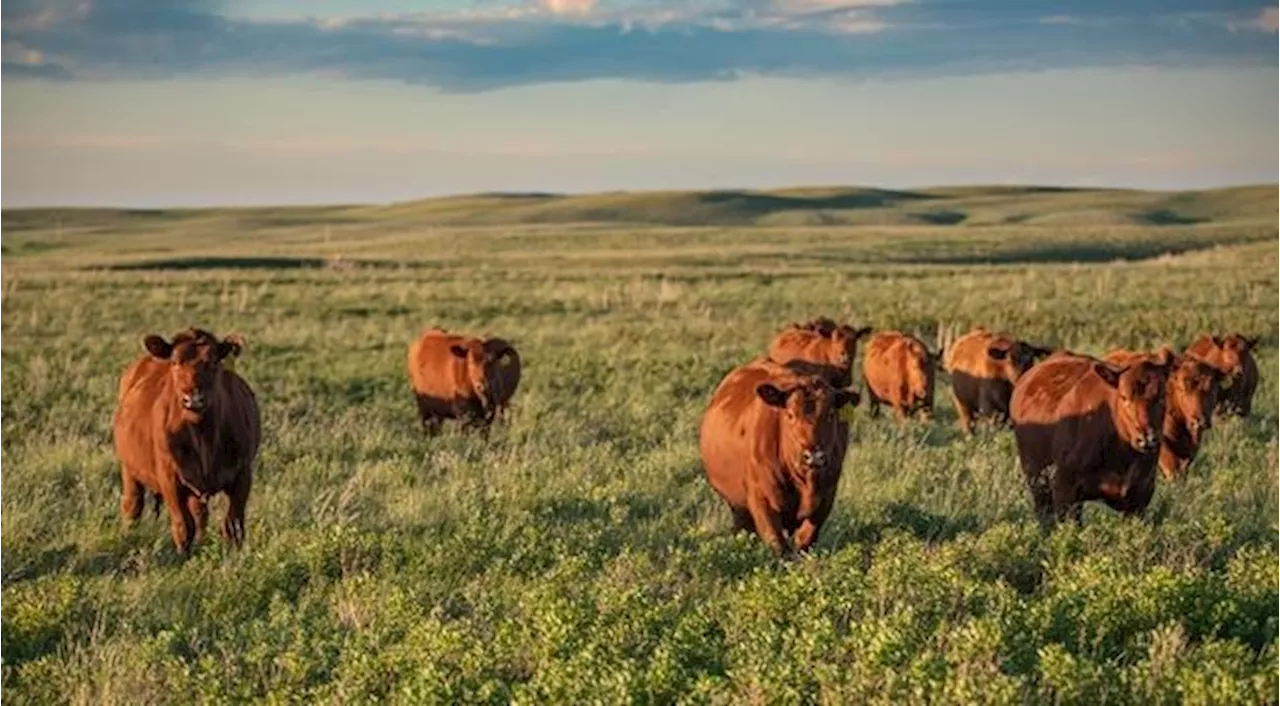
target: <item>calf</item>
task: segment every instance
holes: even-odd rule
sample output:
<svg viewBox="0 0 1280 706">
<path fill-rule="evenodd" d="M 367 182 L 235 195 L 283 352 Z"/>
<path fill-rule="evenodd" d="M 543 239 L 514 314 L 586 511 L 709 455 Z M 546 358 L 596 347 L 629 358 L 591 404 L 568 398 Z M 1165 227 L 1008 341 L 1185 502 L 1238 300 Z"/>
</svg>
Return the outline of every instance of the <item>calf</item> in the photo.
<svg viewBox="0 0 1280 706">
<path fill-rule="evenodd" d="M 838 325 L 830 319 L 821 317 L 812 321 L 801 324 L 792 324 L 777 335 L 771 343 L 767 356 L 776 363 L 783 364 L 798 360 L 824 368 L 823 374 L 834 387 L 847 389 L 852 383 L 851 369 L 856 356 L 858 341 L 872 331 L 867 327 L 856 329 L 847 325 Z"/>
<path fill-rule="evenodd" d="M 956 340 L 946 351 L 944 368 L 950 373 L 952 382 L 952 395 L 961 428 L 967 434 L 972 434 L 974 421 L 986 418 L 1004 424 L 1008 422 L 1009 401 L 1018 378 L 1034 365 L 1037 359 L 1050 355 L 1051 351 L 1019 340 L 1005 333 L 991 332 L 980 326 Z"/>
<path fill-rule="evenodd" d="M 1155 469 L 1165 411 L 1165 388 L 1172 361 L 1167 356 L 1118 368 L 1097 359 L 1059 352 L 1029 370 L 1015 385 L 1010 407 L 1017 448 L 1038 519 L 1046 530 L 1055 522 L 1071 515 L 1079 524 L 1084 501 L 1100 500 L 1126 515 L 1142 515 L 1149 503 L 1155 488 Z"/>
<path fill-rule="evenodd" d="M 1222 376 L 1218 412 L 1230 415 L 1247 416 L 1251 413 L 1252 399 L 1259 382 L 1259 371 L 1251 351 L 1256 346 L 1258 339 L 1235 333 L 1223 337 L 1206 334 L 1197 339 L 1186 349 L 1185 354 L 1205 362 L 1219 371 Z"/>
<path fill-rule="evenodd" d="M 1166 479 L 1172 480 L 1183 475 L 1197 453 L 1205 434 L 1211 426 L 1213 413 L 1217 404 L 1221 373 L 1208 364 L 1187 356 L 1175 357 L 1170 349 L 1166 348 L 1157 353 L 1145 353 L 1122 350 L 1113 351 L 1104 356 L 1106 362 L 1119 367 L 1128 367 L 1144 361 L 1155 362 L 1172 357 L 1172 371 L 1166 384 L 1166 403 L 1158 465 Z"/>
<path fill-rule="evenodd" d="M 113 440 L 123 479 L 122 514 L 127 523 L 141 516 L 147 491 L 161 499 L 170 514 L 172 539 L 179 554 L 187 554 L 193 541 L 201 541 L 207 524 L 207 500 L 217 493 L 226 493 L 230 500 L 221 530 L 223 538 L 237 548 L 244 540 L 246 509 L 252 482 L 252 470 L 261 439 L 260 412 L 252 390 L 227 364 L 243 350 L 244 339 L 233 335 L 220 340 L 208 331 L 192 328 L 177 334 L 170 342 L 153 333 L 142 341 L 148 354 L 128 366 L 121 380 L 113 426 Z"/>
<path fill-rule="evenodd" d="M 821 376 L 807 375 L 765 359 L 758 359 L 731 371 L 716 389 L 700 426 L 700 451 L 710 485 L 730 507 L 736 529 L 754 532 L 776 553 L 805 552 L 817 539 L 819 531 L 832 508 L 848 442 L 848 426 L 839 418 L 838 409 L 857 400 L 857 392 L 834 388 Z"/>
<path fill-rule="evenodd" d="M 864 353 L 863 372 L 871 413 L 877 416 L 880 404 L 890 405 L 899 420 L 905 420 L 909 415 L 919 413 L 925 420 L 932 416 L 935 375 L 938 359 L 919 338 L 897 331 L 884 331 L 876 334 L 869 340 Z"/>
<path fill-rule="evenodd" d="M 449 333 L 442 329 L 434 328 L 427 331 L 410 346 L 408 353 L 408 374 L 424 428 L 435 431 L 444 419 L 455 419 L 472 426 L 488 426 L 499 411 L 505 409 L 518 384 L 520 372 L 518 356 L 510 343 L 498 338 L 484 339 Z"/>
</svg>

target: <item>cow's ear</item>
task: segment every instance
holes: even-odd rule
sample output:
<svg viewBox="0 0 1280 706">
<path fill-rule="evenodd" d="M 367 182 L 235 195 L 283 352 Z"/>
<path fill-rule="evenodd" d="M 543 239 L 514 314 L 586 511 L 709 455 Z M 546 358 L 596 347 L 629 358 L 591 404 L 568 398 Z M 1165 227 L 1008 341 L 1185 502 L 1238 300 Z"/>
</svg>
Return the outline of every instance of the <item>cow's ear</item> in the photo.
<svg viewBox="0 0 1280 706">
<path fill-rule="evenodd" d="M 1171 346 L 1163 345 L 1156 354 L 1155 364 L 1159 367 L 1168 368 L 1175 366 L 1178 362 L 1176 353 Z"/>
<path fill-rule="evenodd" d="M 838 410 L 847 405 L 855 408 L 860 402 L 860 395 L 855 389 L 839 389 L 835 391 L 834 402 L 834 407 Z"/>
<path fill-rule="evenodd" d="M 1126 368 L 1115 368 L 1104 363 L 1094 363 L 1094 371 L 1105 383 L 1111 387 L 1118 387 L 1122 374 Z"/>
<path fill-rule="evenodd" d="M 987 352 L 988 356 L 995 360 L 1004 360 L 1008 358 L 1010 353 L 1010 345 L 1006 341 L 989 346 Z"/>
<path fill-rule="evenodd" d="M 781 408 L 786 406 L 790 391 L 785 391 L 770 383 L 762 383 L 756 387 L 757 395 L 769 406 Z"/>
<path fill-rule="evenodd" d="M 468 354 L 467 348 L 463 346 L 454 344 L 450 346 L 450 350 L 452 354 L 456 357 L 461 358 L 466 358 Z"/>
<path fill-rule="evenodd" d="M 1031 354 L 1033 359 L 1037 359 L 1047 357 L 1053 353 L 1051 349 L 1035 346 L 1029 346 Z"/>
<path fill-rule="evenodd" d="M 872 327 L 862 327 L 855 330 L 852 337 L 854 340 L 858 340 L 867 336 L 872 332 Z"/>
<path fill-rule="evenodd" d="M 1250 337 L 1240 336 L 1244 344 L 1245 344 L 1246 350 L 1252 350 L 1257 344 L 1259 340 L 1259 337 Z"/>
<path fill-rule="evenodd" d="M 242 353 L 247 341 L 242 334 L 234 333 L 227 336 L 217 344 L 217 356 L 220 361 L 228 357 L 237 358 Z"/>
<path fill-rule="evenodd" d="M 145 337 L 142 343 L 144 347 L 152 357 L 158 360 L 168 360 L 172 353 L 173 349 L 172 345 L 159 335 L 152 334 Z"/>
</svg>

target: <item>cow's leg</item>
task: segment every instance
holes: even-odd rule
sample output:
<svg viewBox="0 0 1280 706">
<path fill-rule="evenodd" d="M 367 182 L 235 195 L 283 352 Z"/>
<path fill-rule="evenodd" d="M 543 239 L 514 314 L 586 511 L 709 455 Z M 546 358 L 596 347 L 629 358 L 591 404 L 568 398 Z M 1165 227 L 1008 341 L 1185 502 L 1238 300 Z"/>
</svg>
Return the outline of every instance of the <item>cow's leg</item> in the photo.
<svg viewBox="0 0 1280 706">
<path fill-rule="evenodd" d="M 864 378 L 864 389 L 866 389 L 866 399 L 869 409 L 869 413 L 872 418 L 878 418 L 880 413 L 880 402 L 872 391 L 872 388 Z"/>
<path fill-rule="evenodd" d="M 796 552 L 805 552 L 817 541 L 820 529 L 829 515 L 833 506 L 834 492 L 830 492 L 818 503 L 811 514 L 803 519 L 793 537 Z"/>
<path fill-rule="evenodd" d="M 229 493 L 229 501 L 221 531 L 223 539 L 234 547 L 239 548 L 242 544 L 245 537 L 245 525 L 247 505 L 251 487 L 251 470 L 246 467 L 241 468 Z"/>
<path fill-rule="evenodd" d="M 903 423 L 907 421 L 909 417 L 909 407 L 904 403 L 892 405 L 896 420 L 901 423 Z"/>
<path fill-rule="evenodd" d="M 779 515 L 771 507 L 761 493 L 748 491 L 748 507 L 758 536 L 776 553 L 780 555 L 787 555 L 790 549 L 787 542 Z"/>
<path fill-rule="evenodd" d="M 193 543 L 198 544 L 203 540 L 207 526 L 207 502 L 203 499 L 193 493 L 187 495 L 186 500 L 186 504 L 187 510 L 193 519 L 194 528 Z"/>
<path fill-rule="evenodd" d="M 969 407 L 961 401 L 953 388 L 951 396 L 958 418 L 958 423 L 962 432 L 967 436 L 972 436 L 973 432 L 973 422 L 972 413 Z"/>
<path fill-rule="evenodd" d="M 127 469 L 122 469 L 123 489 L 121 503 L 122 520 L 126 526 L 139 519 L 144 508 L 146 492 L 140 482 L 136 481 Z"/>
<path fill-rule="evenodd" d="M 1053 506 L 1056 519 L 1060 521 L 1070 518 L 1074 520 L 1078 526 L 1082 525 L 1082 512 L 1083 504 L 1078 497 L 1074 481 L 1076 474 L 1067 472 L 1060 468 L 1056 468 L 1051 485 Z"/>
<path fill-rule="evenodd" d="M 185 556 L 189 553 L 194 529 L 194 521 L 189 512 L 186 502 L 186 492 L 173 481 L 161 487 L 161 493 L 170 516 L 171 534 L 175 547 L 180 555 Z M 176 474 L 176 470 L 171 473 Z"/>
<path fill-rule="evenodd" d="M 1050 469 L 1046 468 L 1033 473 L 1028 474 L 1027 481 L 1036 517 L 1043 533 L 1050 531 L 1056 522 L 1052 490 L 1050 483 Z"/>
<path fill-rule="evenodd" d="M 743 531 L 755 533 L 755 525 L 750 511 L 746 509 L 732 509 L 733 521 L 733 530 L 736 532 Z"/>
</svg>

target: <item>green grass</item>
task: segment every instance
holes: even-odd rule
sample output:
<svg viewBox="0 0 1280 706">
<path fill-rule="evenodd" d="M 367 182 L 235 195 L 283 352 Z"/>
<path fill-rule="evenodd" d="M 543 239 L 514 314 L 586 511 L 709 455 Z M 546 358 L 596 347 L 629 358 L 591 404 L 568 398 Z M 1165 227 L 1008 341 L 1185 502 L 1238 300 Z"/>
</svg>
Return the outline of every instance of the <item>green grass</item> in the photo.
<svg viewBox="0 0 1280 706">
<path fill-rule="evenodd" d="M 1275 187 L 1185 194 L 987 188 L 932 190 L 919 199 L 863 190 L 790 190 L 729 202 L 699 194 L 504 199 L 477 197 L 391 206 L 158 212 L 4 212 L 2 510 L 3 696 L 21 703 L 311 702 L 734 703 L 1277 703 L 1277 240 Z M 940 326 L 1004 326 L 1036 341 L 1099 354 L 1117 346 L 1182 345 L 1205 329 L 1259 333 L 1262 380 L 1253 418 L 1217 424 L 1185 482 L 1160 485 L 1147 521 L 1131 522 L 1091 506 L 1083 527 L 1039 535 L 1007 431 L 961 438 L 942 383 L 934 425 L 857 418 L 834 513 L 812 557 L 783 564 L 751 538 L 729 534 L 730 518 L 702 478 L 695 430 L 711 390 L 731 367 L 762 352 L 780 325 L 820 314 L 933 336 Z M 117 377 L 151 331 L 170 333 L 189 324 L 246 333 L 250 345 L 238 366 L 263 404 L 265 438 L 248 512 L 248 544 L 238 554 L 209 539 L 185 562 L 174 555 L 164 519 L 121 530 L 110 426 Z M 487 441 L 454 430 L 430 439 L 419 433 L 403 367 L 409 340 L 429 325 L 506 335 L 518 344 L 526 367 L 513 421 Z M 877 225 L 817 225 L 777 200 L 892 200 L 891 205 L 842 209 Z M 924 209 L 967 214 L 955 225 L 925 225 L 908 217 Z M 721 209 L 712 226 L 686 226 L 685 208 Z M 560 213 L 608 213 L 607 222 L 555 224 Z"/>
</svg>

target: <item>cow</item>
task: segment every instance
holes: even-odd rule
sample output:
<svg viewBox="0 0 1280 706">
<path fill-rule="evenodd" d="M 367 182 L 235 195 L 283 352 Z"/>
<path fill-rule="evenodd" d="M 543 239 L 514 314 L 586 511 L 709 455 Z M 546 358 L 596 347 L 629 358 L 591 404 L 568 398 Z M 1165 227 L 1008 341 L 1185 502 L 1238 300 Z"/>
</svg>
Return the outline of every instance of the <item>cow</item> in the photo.
<svg viewBox="0 0 1280 706">
<path fill-rule="evenodd" d="M 732 370 L 717 387 L 701 422 L 700 451 L 709 483 L 731 509 L 735 530 L 754 532 L 778 555 L 807 551 L 814 542 L 833 505 L 849 438 L 848 426 L 839 416 L 840 407 L 858 402 L 856 391 L 835 388 L 822 376 L 805 374 L 762 357 Z"/>
<path fill-rule="evenodd" d="M 1050 355 L 1052 351 L 1020 340 L 1006 333 L 990 331 L 983 327 L 979 327 L 956 339 L 946 350 L 943 368 L 951 375 L 952 397 L 962 431 L 971 436 L 974 422 L 983 419 L 991 419 L 1002 425 L 1007 424 L 1010 398 L 1016 381 L 1040 359 Z"/>
<path fill-rule="evenodd" d="M 169 512 L 173 544 L 181 555 L 187 555 L 193 543 L 202 541 L 207 523 L 207 501 L 216 494 L 225 493 L 230 500 L 220 531 L 230 546 L 239 547 L 245 538 L 246 508 L 252 484 L 253 467 L 261 441 L 261 419 L 256 397 L 246 382 L 229 367 L 245 346 L 244 337 L 234 334 L 220 339 L 208 331 L 191 327 L 168 339 L 152 333 L 142 340 L 147 354 L 129 365 L 121 379 L 113 425 L 113 441 L 121 469 L 123 491 L 120 509 L 127 525 L 140 518 L 148 492 L 162 501 Z"/>
<path fill-rule="evenodd" d="M 1257 345 L 1258 337 L 1249 338 L 1237 332 L 1226 336 L 1201 335 L 1187 347 L 1184 354 L 1203 361 L 1217 369 L 1222 375 L 1218 412 L 1226 415 L 1247 416 L 1251 413 L 1253 396 L 1259 383 L 1259 370 L 1251 351 Z"/>
<path fill-rule="evenodd" d="M 872 416 L 878 415 L 880 404 L 890 405 L 899 421 L 903 421 L 913 414 L 918 414 L 927 421 L 932 415 L 935 375 L 939 360 L 919 338 L 897 331 L 882 331 L 875 334 L 864 347 L 863 376 Z"/>
<path fill-rule="evenodd" d="M 855 328 L 845 324 L 837 325 L 832 319 L 822 317 L 802 324 L 791 324 L 775 337 L 768 350 L 768 358 L 781 365 L 798 360 L 825 368 L 824 375 L 832 385 L 838 388 L 848 388 L 852 383 L 852 366 L 856 356 L 858 341 L 870 333 L 870 327 Z"/>
<path fill-rule="evenodd" d="M 1104 356 L 1104 361 L 1118 367 L 1131 366 L 1143 361 L 1156 362 L 1163 359 L 1172 359 L 1172 368 L 1166 384 L 1166 405 L 1158 463 L 1159 469 L 1167 480 L 1173 480 L 1183 475 L 1195 457 L 1206 433 L 1211 428 L 1213 413 L 1217 404 L 1222 374 L 1210 365 L 1189 356 L 1175 356 L 1171 348 L 1165 347 L 1155 354 L 1116 349 Z"/>
<path fill-rule="evenodd" d="M 408 353 L 408 374 L 412 391 L 416 399 L 422 425 L 429 431 L 437 430 L 444 419 L 455 419 L 470 427 L 487 427 L 506 407 L 514 393 L 519 380 L 520 366 L 518 354 L 510 343 L 500 338 L 480 338 L 450 333 L 440 328 L 432 328 L 423 333 L 410 347 Z"/>
<path fill-rule="evenodd" d="M 1172 362 L 1167 355 L 1153 361 L 1144 360 L 1128 367 L 1117 367 L 1092 357 L 1060 352 L 1031 368 L 1015 385 L 1009 408 L 1023 473 L 1039 520 L 1045 530 L 1069 516 L 1081 523 L 1083 502 L 1099 500 L 1125 515 L 1143 515 L 1155 489 L 1155 471 L 1165 413 L 1165 389 Z"/>
</svg>

